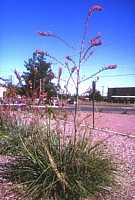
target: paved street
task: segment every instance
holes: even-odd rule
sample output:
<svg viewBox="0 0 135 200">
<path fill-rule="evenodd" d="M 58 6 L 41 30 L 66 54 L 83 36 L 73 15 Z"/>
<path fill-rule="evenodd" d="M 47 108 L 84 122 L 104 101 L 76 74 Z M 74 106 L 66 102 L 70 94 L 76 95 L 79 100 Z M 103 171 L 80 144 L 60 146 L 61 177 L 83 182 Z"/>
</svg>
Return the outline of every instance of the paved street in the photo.
<svg viewBox="0 0 135 200">
<path fill-rule="evenodd" d="M 135 114 L 135 105 L 134 107 L 132 106 L 108 106 L 96 105 L 95 107 L 95 111 L 97 112 L 110 113 L 129 114 Z M 79 111 L 86 112 L 92 112 L 92 108 L 93 109 L 91 105 L 82 105 L 84 106 L 79 106 Z M 74 105 L 68 105 L 66 108 L 67 110 L 72 111 L 74 110 Z"/>
<path fill-rule="evenodd" d="M 128 106 L 124 105 L 95 105 L 95 112 L 110 113 L 128 114 L 135 114 L 135 106 L 131 105 L 133 106 L 127 105 Z M 93 111 L 92 105 L 79 105 L 78 110 L 84 112 L 92 112 L 92 109 Z M 10 105 L 11 108 L 13 106 L 19 109 L 20 111 L 22 106 L 22 108 L 24 107 L 25 109 L 25 105 L 27 107 L 25 104 L 0 104 L 0 106 L 8 106 Z M 68 104 L 63 108 L 69 111 L 74 111 L 75 105 L 72 105 Z M 46 108 L 46 105 L 31 105 L 32 108 L 36 108 L 37 107 L 41 109 L 45 109 Z M 54 109 L 61 109 L 61 107 L 57 106 L 47 106 L 48 107 L 52 107 Z"/>
</svg>

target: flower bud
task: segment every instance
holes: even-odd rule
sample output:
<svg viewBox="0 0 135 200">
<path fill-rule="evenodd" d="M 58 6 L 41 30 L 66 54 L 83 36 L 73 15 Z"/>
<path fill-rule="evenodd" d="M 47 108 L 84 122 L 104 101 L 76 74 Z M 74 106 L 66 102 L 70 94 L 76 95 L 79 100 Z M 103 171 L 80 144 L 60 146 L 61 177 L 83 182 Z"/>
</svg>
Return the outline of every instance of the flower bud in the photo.
<svg viewBox="0 0 135 200">
<path fill-rule="evenodd" d="M 54 36 L 54 34 L 50 32 L 37 32 L 38 35 L 43 36 L 49 37 L 50 36 Z"/>
</svg>

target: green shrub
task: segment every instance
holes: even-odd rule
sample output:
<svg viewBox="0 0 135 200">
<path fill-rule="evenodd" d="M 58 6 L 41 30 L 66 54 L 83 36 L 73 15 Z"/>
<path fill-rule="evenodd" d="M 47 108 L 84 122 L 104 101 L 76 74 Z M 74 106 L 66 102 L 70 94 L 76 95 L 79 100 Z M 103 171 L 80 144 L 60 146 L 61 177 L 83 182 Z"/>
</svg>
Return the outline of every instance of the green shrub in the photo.
<svg viewBox="0 0 135 200">
<path fill-rule="evenodd" d="M 48 199 L 67 200 L 71 199 L 75 200 L 79 200 L 82 198 L 87 198 L 93 196 L 95 196 L 99 193 L 104 193 L 105 188 L 112 187 L 115 182 L 115 175 L 116 167 L 111 158 L 103 152 L 99 145 L 92 146 L 88 141 L 83 140 L 79 140 L 75 143 L 71 140 L 63 145 L 61 143 L 60 137 L 54 132 L 48 132 L 47 129 L 39 128 L 35 131 L 31 131 L 31 135 L 26 138 L 19 135 L 20 149 L 20 156 L 16 157 L 15 161 L 7 165 L 4 169 L 4 175 L 6 179 L 13 182 L 19 188 L 23 189 L 25 192 L 21 199 L 29 198 L 27 199 L 38 200 Z"/>
<path fill-rule="evenodd" d="M 25 126 L 19 126 L 15 124 L 14 125 L 9 123 L 3 123 L 0 128 L 0 154 L 7 155 L 20 155 L 21 151 L 20 149 L 22 148 L 22 143 L 20 141 L 20 135 L 24 138 L 28 138 L 32 131 L 32 127 L 28 126 L 24 127 Z"/>
</svg>

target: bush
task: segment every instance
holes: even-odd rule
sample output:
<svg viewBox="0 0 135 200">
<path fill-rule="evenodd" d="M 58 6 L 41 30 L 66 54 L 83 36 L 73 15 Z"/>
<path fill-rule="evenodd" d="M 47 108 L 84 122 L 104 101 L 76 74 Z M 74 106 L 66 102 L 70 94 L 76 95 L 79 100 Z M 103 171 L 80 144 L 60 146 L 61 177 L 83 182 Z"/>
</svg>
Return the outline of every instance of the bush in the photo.
<svg viewBox="0 0 135 200">
<path fill-rule="evenodd" d="M 23 187 L 24 193 L 22 199 L 29 198 L 27 199 L 38 200 L 48 199 L 67 200 L 71 199 L 75 200 L 79 200 L 82 198 L 87 198 L 93 196 L 95 196 L 99 193 L 104 193 L 107 187 L 112 187 L 115 182 L 114 180 L 115 176 L 116 167 L 109 156 L 105 155 L 103 151 L 99 145 L 92 146 L 88 141 L 83 140 L 79 140 L 75 143 L 71 139 L 69 142 L 65 142 L 62 146 L 60 137 L 56 133 L 45 128 L 37 127 L 37 129 L 31 130 L 31 134 L 27 137 L 23 137 L 19 134 L 19 144 L 20 155 L 16 157 L 15 161 L 7 164 L 4 169 L 4 176 L 8 181 L 12 181 L 19 189 Z"/>
<path fill-rule="evenodd" d="M 24 138 L 28 138 L 29 135 L 31 135 L 31 130 L 32 132 L 33 128 L 32 126 L 28 126 L 24 127 L 24 125 L 17 125 L 17 120 L 13 119 L 12 121 L 10 118 L 6 120 L 7 119 L 1 118 L 0 123 L 0 154 L 13 155 L 20 155 L 21 153 L 22 144 L 21 144 L 19 136 L 20 135 Z"/>
</svg>

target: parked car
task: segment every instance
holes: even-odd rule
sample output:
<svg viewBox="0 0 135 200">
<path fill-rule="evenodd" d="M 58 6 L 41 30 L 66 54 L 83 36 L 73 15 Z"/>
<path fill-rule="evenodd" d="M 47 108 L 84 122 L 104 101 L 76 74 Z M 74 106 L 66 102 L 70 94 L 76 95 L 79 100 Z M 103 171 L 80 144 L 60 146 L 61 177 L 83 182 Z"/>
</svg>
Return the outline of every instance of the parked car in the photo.
<svg viewBox="0 0 135 200">
<path fill-rule="evenodd" d="M 70 98 L 67 100 L 68 104 L 76 104 L 76 102 L 74 98 Z"/>
<path fill-rule="evenodd" d="M 56 97 L 54 97 L 51 101 L 51 105 L 55 106 L 59 106 L 59 99 Z"/>
</svg>

